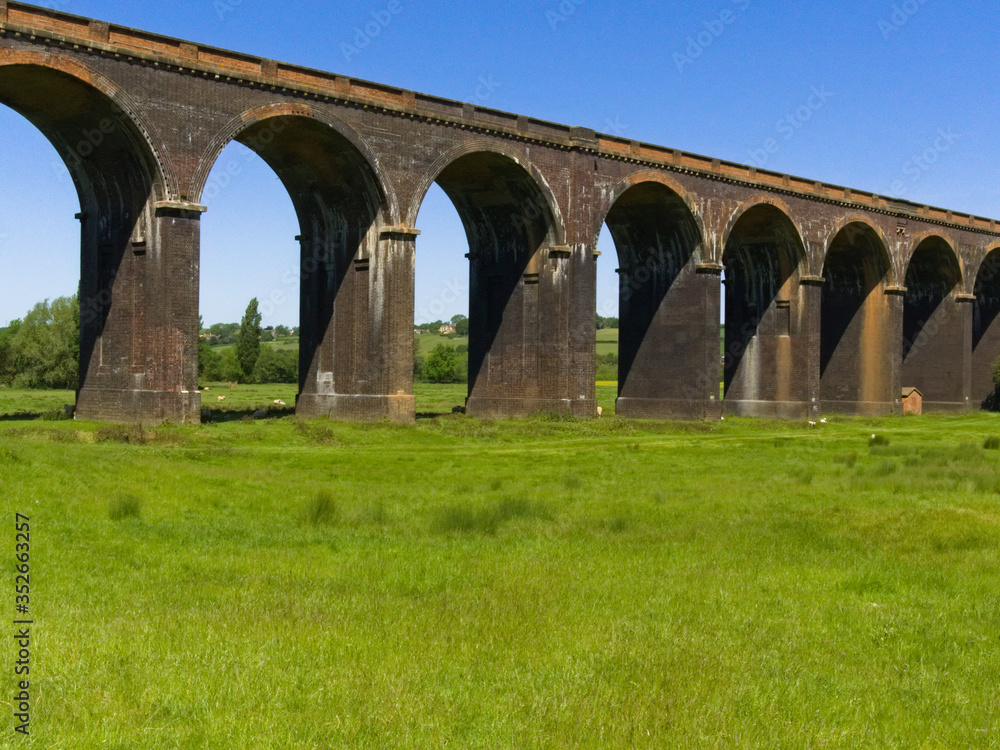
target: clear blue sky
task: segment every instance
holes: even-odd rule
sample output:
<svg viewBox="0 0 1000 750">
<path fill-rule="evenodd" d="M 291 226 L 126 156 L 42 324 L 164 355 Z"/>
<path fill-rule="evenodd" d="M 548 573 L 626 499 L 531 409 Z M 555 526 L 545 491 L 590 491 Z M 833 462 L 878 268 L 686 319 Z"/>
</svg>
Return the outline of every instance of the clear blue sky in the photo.
<svg viewBox="0 0 1000 750">
<path fill-rule="evenodd" d="M 620 3 L 586 0 L 487 3 L 399 0 L 399 11 L 357 55 L 343 45 L 355 45 L 356 32 L 389 6 L 388 0 L 347 3 L 258 0 L 180 0 L 152 3 L 58 0 L 59 9 L 197 41 L 573 125 L 579 125 L 686 150 L 963 211 L 1000 218 L 1000 66 L 996 65 L 1000 8 L 966 0 L 846 0 L 836 3 L 791 3 L 774 0 L 724 0 Z M 22 315 L 38 299 L 73 293 L 78 275 L 77 200 L 67 174 L 46 142 L 18 116 L 0 106 L 0 258 L 4 293 L 0 298 L 0 325 Z M 297 289 L 275 283 L 296 265 L 296 224 L 289 200 L 268 167 L 240 147 L 232 145 L 221 158 L 245 164 L 241 177 L 210 201 L 203 227 L 202 311 L 206 322 L 237 321 L 250 297 L 282 292 L 286 302 L 268 310 L 267 323 L 298 324 Z M 467 300 L 448 292 L 449 285 L 466 286 L 465 238 L 450 202 L 439 192 L 430 194 L 418 220 L 417 317 L 446 317 L 467 311 Z M 614 248 L 605 236 L 599 275 L 598 310 L 607 315 L 617 311 Z M 770 138 L 778 148 L 761 153 Z"/>
</svg>

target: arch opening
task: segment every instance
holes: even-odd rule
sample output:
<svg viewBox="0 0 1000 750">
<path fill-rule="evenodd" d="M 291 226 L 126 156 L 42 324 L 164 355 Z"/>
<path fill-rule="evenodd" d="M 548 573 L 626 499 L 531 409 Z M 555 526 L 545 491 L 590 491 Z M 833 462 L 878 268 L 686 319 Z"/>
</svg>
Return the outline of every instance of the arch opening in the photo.
<svg viewBox="0 0 1000 750">
<path fill-rule="evenodd" d="M 954 296 L 961 290 L 962 278 L 961 267 L 952 248 L 942 237 L 930 237 L 919 244 L 911 257 L 905 281 L 902 352 L 902 387 L 916 387 L 922 393 L 924 409 L 964 409 L 964 372 L 966 337 L 963 311 Z"/>
<path fill-rule="evenodd" d="M 299 284 L 299 391 L 296 411 L 302 415 L 363 418 L 384 416 L 385 405 L 364 397 L 381 396 L 407 388 L 405 383 L 396 383 L 399 368 L 391 368 L 382 316 L 373 315 L 373 291 L 378 289 L 380 229 L 387 224 L 385 195 L 374 169 L 349 139 L 329 125 L 307 116 L 283 114 L 253 122 L 233 138 L 261 158 L 277 176 L 291 200 L 299 226 L 298 280 Z M 288 268 L 284 279 L 275 279 L 277 286 L 295 287 L 287 282 Z"/>
<path fill-rule="evenodd" d="M 706 397 L 717 387 L 717 338 L 705 335 L 706 311 L 705 278 L 697 273 L 697 264 L 703 239 L 697 223 L 685 201 L 666 185 L 648 181 L 628 188 L 615 202 L 604 220 L 616 247 L 619 269 L 619 297 L 618 414 L 641 417 L 704 417 Z"/>
<path fill-rule="evenodd" d="M 875 230 L 864 222 L 852 222 L 842 229 L 829 244 L 824 267 L 821 306 L 820 369 L 820 394 L 825 410 L 853 414 L 872 414 L 891 413 L 893 401 L 891 356 L 893 352 L 890 304 L 885 292 L 889 282 L 891 266 L 887 248 Z"/>
<path fill-rule="evenodd" d="M 1000 408 L 1000 400 L 995 395 L 997 390 L 992 378 L 993 366 L 1000 354 L 1000 249 L 994 249 L 983 262 L 976 279 L 974 294 L 972 349 L 972 391 L 973 402 L 992 409 Z"/>
<path fill-rule="evenodd" d="M 801 416 L 808 400 L 808 333 L 806 325 L 806 306 L 801 298 L 800 267 L 806 253 L 799 233 L 787 215 L 774 205 L 760 204 L 746 211 L 735 224 L 726 242 L 723 258 L 725 270 L 725 327 L 723 369 L 724 406 L 727 412 L 751 416 Z"/>
<path fill-rule="evenodd" d="M 129 416 L 132 400 L 121 395 L 130 390 L 153 392 L 176 389 L 171 373 L 149 365 L 152 343 L 143 325 L 157 326 L 165 322 L 142 312 L 151 285 L 143 283 L 146 256 L 157 247 L 154 202 L 164 194 L 161 171 L 148 140 L 117 102 L 87 82 L 68 73 L 46 65 L 17 63 L 0 66 L 0 102 L 31 122 L 53 146 L 71 176 L 79 201 L 80 237 L 80 346 L 78 414 L 97 419 L 121 419 Z"/>
<path fill-rule="evenodd" d="M 486 416 L 517 416 L 551 407 L 548 386 L 559 381 L 567 364 L 554 347 L 560 335 L 559 322 L 550 316 L 553 300 L 558 294 L 559 274 L 553 270 L 550 250 L 558 239 L 557 223 L 547 199 L 534 177 L 511 157 L 493 152 L 475 152 L 461 156 L 448 164 L 434 180 L 452 203 L 462 223 L 468 245 L 469 273 L 468 412 Z"/>
</svg>

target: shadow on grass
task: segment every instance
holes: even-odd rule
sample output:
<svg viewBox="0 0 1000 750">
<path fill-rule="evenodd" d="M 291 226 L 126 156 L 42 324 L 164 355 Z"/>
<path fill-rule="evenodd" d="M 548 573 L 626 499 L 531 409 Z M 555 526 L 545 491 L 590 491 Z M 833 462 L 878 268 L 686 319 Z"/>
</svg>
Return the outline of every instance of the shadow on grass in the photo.
<svg viewBox="0 0 1000 750">
<path fill-rule="evenodd" d="M 203 424 L 236 422 L 241 421 L 253 421 L 269 419 L 281 419 L 295 417 L 294 407 L 283 407 L 279 408 L 257 409 L 252 408 L 240 409 L 202 409 L 201 420 Z"/>
</svg>

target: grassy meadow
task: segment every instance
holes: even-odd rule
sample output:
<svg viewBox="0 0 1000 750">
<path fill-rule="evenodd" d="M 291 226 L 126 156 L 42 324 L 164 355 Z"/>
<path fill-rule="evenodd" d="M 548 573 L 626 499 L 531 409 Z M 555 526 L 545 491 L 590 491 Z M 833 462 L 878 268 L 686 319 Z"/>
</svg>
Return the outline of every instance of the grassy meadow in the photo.
<svg viewBox="0 0 1000 750">
<path fill-rule="evenodd" d="M 355 425 L 285 417 L 146 429 L 50 419 L 0 420 L 0 477 L 5 511 L 30 515 L 32 528 L 32 737 L 4 740 L 24 748 L 520 748 L 999 747 L 1000 743 L 1000 451 L 982 447 L 1000 432 L 998 415 L 847 420 L 821 425 L 729 419 L 722 424 L 630 422 L 605 415 L 596 421 L 546 417 L 493 423 L 459 415 L 419 419 L 415 426 Z M 441 413 L 464 398 L 464 386 L 420 386 L 418 410 Z M 271 386 L 238 388 L 248 407 L 283 395 Z M 13 642 L 3 645 L 3 694 L 14 695 Z M 61 399 L 44 393 L 39 414 Z M 613 401 L 613 384 L 604 384 L 601 399 Z"/>
</svg>

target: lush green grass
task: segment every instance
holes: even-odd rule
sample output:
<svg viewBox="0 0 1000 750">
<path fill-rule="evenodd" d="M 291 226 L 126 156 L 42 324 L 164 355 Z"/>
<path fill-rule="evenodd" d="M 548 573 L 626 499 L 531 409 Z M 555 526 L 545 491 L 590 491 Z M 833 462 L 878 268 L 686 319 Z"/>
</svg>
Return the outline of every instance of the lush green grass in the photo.
<svg viewBox="0 0 1000 750">
<path fill-rule="evenodd" d="M 505 424 L 452 415 L 407 427 L 283 419 L 146 430 L 71 422 L 0 423 L 0 467 L 5 511 L 27 513 L 32 523 L 34 738 L 16 745 L 41 748 L 592 747 L 996 747 L 1000 742 L 1000 473 L 1000 452 L 982 447 L 1000 428 L 996 415 L 834 421 L 811 430 L 804 424 L 729 419 L 719 425 L 541 418 Z M 1 658 L 12 665 L 14 644 L 6 638 Z M 5 668 L 2 690 L 13 695 L 13 674 Z"/>
<path fill-rule="evenodd" d="M 44 414 L 52 416 L 54 412 L 61 411 L 65 405 L 75 404 L 76 396 L 74 391 L 54 390 L 22 390 L 0 387 L 0 418 L 36 418 Z"/>
</svg>

